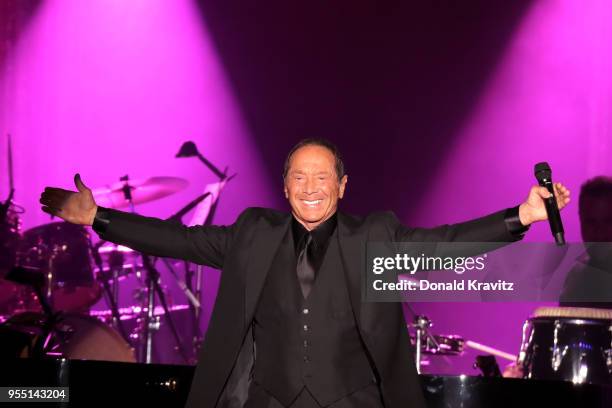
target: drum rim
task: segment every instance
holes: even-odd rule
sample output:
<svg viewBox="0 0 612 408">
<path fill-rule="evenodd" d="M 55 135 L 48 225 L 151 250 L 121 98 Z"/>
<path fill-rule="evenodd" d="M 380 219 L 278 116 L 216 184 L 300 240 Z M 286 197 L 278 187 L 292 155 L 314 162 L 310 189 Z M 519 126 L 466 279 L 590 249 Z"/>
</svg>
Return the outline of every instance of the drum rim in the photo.
<svg viewBox="0 0 612 408">
<path fill-rule="evenodd" d="M 555 324 L 556 322 L 563 323 L 571 324 L 579 326 L 589 325 L 608 326 L 612 327 L 612 320 L 610 319 L 583 318 L 577 317 L 563 317 L 541 316 L 536 317 L 531 317 L 527 320 L 530 322 L 538 322 Z"/>
</svg>

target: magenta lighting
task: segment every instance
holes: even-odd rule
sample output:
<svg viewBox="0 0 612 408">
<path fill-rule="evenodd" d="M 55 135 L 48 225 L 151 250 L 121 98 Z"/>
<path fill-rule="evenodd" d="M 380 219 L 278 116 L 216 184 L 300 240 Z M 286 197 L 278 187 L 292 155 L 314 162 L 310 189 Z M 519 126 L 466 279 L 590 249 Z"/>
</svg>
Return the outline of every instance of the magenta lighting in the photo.
<svg viewBox="0 0 612 408">
<path fill-rule="evenodd" d="M 492 210 L 499 201 L 506 202 L 521 194 L 519 186 L 533 182 L 533 167 L 537 162 L 548 161 L 558 177 L 562 177 L 576 195 L 582 183 L 593 176 L 612 173 L 612 76 L 612 29 L 609 24 L 612 14 L 610 3 L 604 0 L 586 1 L 534 1 L 514 34 L 474 108 L 456 135 L 437 173 L 414 218 L 427 225 L 451 222 Z M 466 331 L 472 336 L 502 349 L 515 349 L 518 339 L 515 334 L 520 328 L 524 319 L 537 305 L 520 303 L 490 304 L 486 308 L 468 304 L 428 304 L 425 310 L 437 320 L 439 330 L 449 330 L 459 318 L 464 321 Z M 562 214 L 568 242 L 581 241 L 577 200 Z M 533 226 L 526 239 L 530 241 L 551 242 L 549 225 L 543 224 Z M 477 320 L 496 321 L 498 329 L 493 332 L 482 329 Z M 458 205 L 448 197 L 478 197 L 467 205 Z M 470 372 L 471 354 L 465 361 L 464 373 Z M 455 311 L 451 316 L 446 312 L 450 306 Z"/>
<path fill-rule="evenodd" d="M 179 176 L 190 181 L 190 187 L 169 198 L 139 207 L 138 212 L 164 217 L 174 213 L 188 200 L 201 194 L 207 184 L 219 179 L 195 160 L 176 160 L 173 155 L 184 140 L 193 140 L 210 161 L 241 175 L 224 191 L 225 205 L 218 209 L 216 222 L 231 222 L 241 210 L 249 205 L 272 205 L 272 194 L 282 190 L 265 177 L 257 149 L 253 142 L 196 4 L 189 0 L 82 1 L 81 0 L 42 2 L 16 35 L 4 64 L 0 110 L 0 197 L 8 195 L 6 168 L 6 133 L 12 133 L 15 171 L 15 200 L 26 208 L 24 229 L 48 222 L 49 218 L 37 208 L 37 192 L 45 184 L 60 184 L 67 188 L 74 188 L 66 183 L 78 170 L 87 185 L 94 188 L 114 183 L 126 174 L 135 179 L 157 176 Z"/>
</svg>

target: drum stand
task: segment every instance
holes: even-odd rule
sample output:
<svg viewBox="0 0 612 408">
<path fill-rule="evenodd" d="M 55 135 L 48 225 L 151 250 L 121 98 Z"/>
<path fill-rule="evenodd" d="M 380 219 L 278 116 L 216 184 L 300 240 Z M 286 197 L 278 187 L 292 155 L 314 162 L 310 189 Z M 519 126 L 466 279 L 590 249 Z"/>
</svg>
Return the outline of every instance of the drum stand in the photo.
<svg viewBox="0 0 612 408">
<path fill-rule="evenodd" d="M 94 246 L 92 246 L 90 241 L 90 250 L 93 258 L 101 274 L 101 280 L 105 293 L 107 302 L 112 314 L 112 323 L 126 342 L 131 345 L 130 337 L 128 336 L 122 321 L 121 322 L 118 306 L 118 275 L 117 268 L 113 268 L 113 288 L 111 288 L 108 282 L 108 277 L 104 275 L 103 264 L 99 251 L 100 247 L 107 241 L 100 241 Z"/>
<path fill-rule="evenodd" d="M 194 334 L 192 340 L 192 346 L 194 353 L 195 363 L 197 363 L 197 357 L 199 354 L 199 350 L 203 340 L 201 330 L 200 324 L 199 324 L 201 316 L 201 307 L 193 307 L 193 317 L 192 317 L 194 328 Z M 203 269 L 202 265 L 196 265 L 196 269 L 195 273 L 196 277 L 196 282 L 195 295 L 197 299 L 201 299 L 202 293 L 202 281 Z M 191 282 L 192 274 L 191 272 L 189 275 L 189 282 Z M 188 265 L 186 265 L 186 270 L 188 270 Z"/>
<path fill-rule="evenodd" d="M 421 351 L 425 347 L 430 341 L 436 349 L 439 349 L 439 345 L 435 338 L 428 329 L 431 327 L 431 322 L 426 316 L 422 315 L 416 315 L 414 321 L 414 325 L 416 329 L 416 340 L 415 345 L 416 349 L 415 356 L 417 373 L 421 375 Z"/>
<path fill-rule="evenodd" d="M 199 354 L 199 349 L 202 342 L 202 336 L 200 328 L 201 306 L 199 302 L 202 294 L 202 283 L 203 267 L 200 265 L 196 265 L 195 274 L 196 281 L 195 286 L 195 298 L 199 303 L 190 302 L 190 309 L 192 313 L 193 329 L 193 333 L 192 344 L 194 356 L 196 359 Z M 180 158 L 196 157 L 213 173 L 217 176 L 220 182 L 228 182 L 238 174 L 228 175 L 228 169 L 227 167 L 222 171 L 200 153 L 194 142 L 188 141 L 183 143 L 179 151 L 175 157 Z M 204 226 L 212 225 L 212 221 L 219 201 L 221 191 L 219 191 L 217 197 L 212 203 L 203 225 Z M 189 269 L 189 262 L 185 262 L 186 288 L 192 290 L 192 281 L 194 273 Z M 179 221 L 182 216 L 187 212 L 179 212 L 175 218 Z"/>
<path fill-rule="evenodd" d="M 422 350 L 429 344 L 433 345 L 435 349 L 439 349 L 440 345 L 431 333 L 429 329 L 432 325 L 430 319 L 423 315 L 417 315 L 410 305 L 408 303 L 404 303 L 407 308 L 414 317 L 414 326 L 416 330 L 415 349 L 415 360 L 417 373 L 421 375 Z"/>
<path fill-rule="evenodd" d="M 50 340 L 56 329 L 58 322 L 60 322 L 62 314 L 61 312 L 54 313 L 52 307 L 44 290 L 46 276 L 45 278 L 38 269 L 28 267 L 18 266 L 11 269 L 6 278 L 11 281 L 31 287 L 37 297 L 43 311 L 44 317 L 41 323 L 42 332 L 40 337 L 31 347 L 31 356 L 38 358 L 44 358 L 47 354 L 48 349 L 51 347 Z"/>
<path fill-rule="evenodd" d="M 169 326 L 176 343 L 177 349 L 186 363 L 188 359 L 168 308 L 164 293 L 159 283 L 160 276 L 149 256 L 141 252 L 144 267 L 147 272 L 146 283 L 147 281 L 147 301 L 146 312 L 141 330 L 141 336 L 139 336 L 140 346 L 139 361 L 150 364 L 152 360 L 153 332 L 159 329 L 159 323 L 156 321 L 154 313 L 155 305 L 155 292 L 157 294 Z M 135 209 L 131 192 L 132 188 L 129 184 L 129 178 L 127 175 L 120 178 L 120 180 L 125 182 L 123 189 L 124 198 L 129 202 L 130 212 L 135 213 Z M 144 342 L 141 338 L 144 337 Z"/>
<path fill-rule="evenodd" d="M 144 328 L 146 341 L 143 345 L 142 351 L 145 357 L 145 363 L 151 363 L 152 357 L 153 331 L 158 329 L 159 325 L 154 316 L 155 300 L 156 291 L 160 302 L 167 320 L 170 329 L 177 345 L 177 349 L 186 363 L 189 361 L 171 315 L 162 289 L 159 283 L 159 273 L 153 265 L 149 256 L 145 254 L 141 254 L 144 266 L 147 271 L 147 313 L 145 316 Z"/>
</svg>

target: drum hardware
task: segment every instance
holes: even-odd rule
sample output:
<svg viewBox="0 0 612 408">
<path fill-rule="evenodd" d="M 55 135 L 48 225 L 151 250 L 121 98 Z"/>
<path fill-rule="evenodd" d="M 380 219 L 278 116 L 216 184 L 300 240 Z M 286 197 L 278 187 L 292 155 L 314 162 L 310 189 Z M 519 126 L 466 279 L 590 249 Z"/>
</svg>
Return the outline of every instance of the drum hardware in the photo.
<svg viewBox="0 0 612 408">
<path fill-rule="evenodd" d="M 103 286 L 107 303 L 111 309 L 113 326 L 118 330 L 120 334 L 127 343 L 131 344 L 130 338 L 127 334 L 121 320 L 119 313 L 117 304 L 118 298 L 118 276 L 115 268 L 113 271 L 114 282 L 113 280 L 113 288 L 111 288 L 108 282 L 108 279 L 103 276 L 102 275 L 100 280 Z M 95 245 L 90 245 L 91 254 L 99 270 L 103 271 L 103 262 L 99 252 L 100 248 L 105 242 L 101 241 Z"/>
<path fill-rule="evenodd" d="M 175 279 L 179 287 L 183 292 L 187 298 L 190 304 L 195 308 L 199 309 L 201 306 L 200 302 L 187 285 L 185 281 L 180 278 L 169 260 L 164 258 L 163 261 L 167 268 Z"/>
<path fill-rule="evenodd" d="M 413 327 L 415 331 L 414 345 L 415 349 L 415 361 L 417 373 L 421 375 L 421 367 L 423 363 L 422 353 L 426 352 L 430 354 L 435 354 L 433 350 L 440 350 L 440 345 L 435 337 L 429 330 L 432 325 L 431 321 L 424 315 L 420 315 L 416 313 L 409 303 L 405 302 L 404 304 L 413 317 Z"/>
<path fill-rule="evenodd" d="M 108 253 L 108 259 L 107 263 L 112 276 L 113 281 L 112 288 L 112 295 L 114 298 L 116 303 L 118 302 L 119 290 L 119 275 L 123 268 L 125 261 L 124 253 L 117 250 L 113 250 Z M 102 266 L 98 265 L 99 269 Z M 103 272 L 103 269 L 100 270 Z M 100 248 L 98 245 L 98 249 Z"/>
<path fill-rule="evenodd" d="M 415 341 L 416 357 L 415 355 L 417 373 L 421 374 L 421 355 L 423 348 L 427 348 L 430 342 L 434 349 L 439 349 L 439 344 L 434 336 L 430 333 L 429 329 L 431 326 L 431 322 L 426 316 L 422 315 L 417 315 L 414 319 L 414 326 L 416 330 L 416 343 Z"/>
<path fill-rule="evenodd" d="M 151 261 L 150 256 L 141 253 L 144 267 L 147 271 L 147 297 L 148 299 L 145 320 L 143 324 L 145 332 L 145 340 L 144 344 L 145 362 L 150 363 L 152 359 L 152 352 L 153 332 L 159 329 L 159 321 L 154 315 L 155 292 L 159 300 L 164 311 L 167 323 L 175 340 L 178 350 L 186 364 L 189 360 L 186 353 L 183 348 L 181 340 L 167 305 L 165 294 L 159 283 L 159 273 Z"/>
<path fill-rule="evenodd" d="M 200 153 L 194 142 L 188 141 L 182 144 L 178 153 L 174 156 L 177 158 L 183 158 L 196 157 L 212 172 L 217 176 L 222 188 L 228 182 L 232 180 L 237 174 L 228 175 L 228 166 L 222 171 Z M 194 335 L 192 342 L 194 350 L 194 355 L 199 355 L 198 350 L 202 342 L 203 338 L 199 325 L 201 313 L 201 307 L 196 305 L 191 301 L 193 319 Z M 201 224 L 205 226 L 211 225 L 218 205 L 221 192 L 221 187 L 216 197 L 212 197 L 210 208 L 202 208 L 203 212 L 208 211 Z M 198 300 L 201 299 L 202 291 L 202 280 L 203 268 L 200 264 L 195 266 L 195 283 L 194 298 Z M 191 290 L 192 286 L 194 272 L 190 269 L 188 262 L 185 262 L 185 286 Z M 182 214 L 176 216 L 179 221 L 187 211 Z"/>
<path fill-rule="evenodd" d="M 428 339 L 425 335 L 421 337 L 421 346 L 417 349 L 416 335 L 410 335 L 411 344 L 415 347 L 415 355 L 419 354 L 420 369 L 430 365 L 432 361 L 425 356 L 441 356 L 448 357 L 459 356 L 463 354 L 464 348 L 466 341 L 461 336 L 455 335 L 441 335 L 433 334 Z"/>
<path fill-rule="evenodd" d="M 146 280 L 147 296 L 147 304 L 145 317 L 141 329 L 143 330 L 142 335 L 138 339 L 141 340 L 139 360 L 148 363 L 152 363 L 152 357 L 153 333 L 159 327 L 155 320 L 153 313 L 155 305 L 155 294 L 156 294 L 165 312 L 167 322 L 180 352 L 183 357 L 185 362 L 188 362 L 188 358 L 182 346 L 180 338 L 168 309 L 164 293 L 159 283 L 160 277 L 159 273 L 148 255 L 140 253 L 144 267 L 147 272 Z M 159 185 L 149 182 L 139 183 L 135 186 L 130 183 L 129 176 L 126 175 L 120 178 L 120 185 L 118 185 L 109 192 L 106 197 L 117 198 L 121 195 L 124 199 L 115 202 L 115 206 L 123 206 L 127 205 L 132 213 L 135 213 L 135 204 L 157 199 L 175 192 L 177 187 L 186 187 L 186 183 L 179 183 L 177 179 L 160 184 L 167 188 L 160 190 Z M 134 192 L 138 192 L 135 199 Z M 147 188 L 147 187 L 155 186 L 155 188 Z M 101 264 L 98 268 L 102 269 Z"/>
<path fill-rule="evenodd" d="M 143 309 L 139 306 L 132 305 L 127 307 L 119 307 L 118 309 L 121 320 L 129 320 L 136 319 L 142 315 Z M 106 323 L 110 322 L 112 319 L 112 312 L 109 308 L 105 310 L 94 310 L 89 313 L 89 315 L 97 318 Z M 189 309 L 189 305 L 182 304 L 180 305 L 169 306 L 170 312 L 175 312 L 182 311 Z M 162 316 L 166 313 L 161 306 L 156 306 L 154 310 L 154 316 Z"/>
<path fill-rule="evenodd" d="M 12 208 L 16 206 L 13 201 L 14 193 L 15 193 L 13 171 L 12 148 L 11 135 L 7 134 L 8 143 L 7 146 L 7 165 L 9 184 L 9 194 L 7 199 L 4 203 L 0 203 L 0 226 L 10 225 L 9 214 L 17 212 Z M 18 225 L 15 226 L 18 233 Z M 24 212 L 22 207 L 20 212 Z"/>
<path fill-rule="evenodd" d="M 223 173 L 200 153 L 197 148 L 194 142 L 188 141 L 184 142 L 175 157 L 179 158 L 198 157 L 201 162 L 210 170 L 221 180 L 228 178 L 227 173 L 227 167 Z M 232 178 L 237 174 L 233 174 L 230 178 Z"/>
<path fill-rule="evenodd" d="M 421 368 L 430 362 L 422 357 L 425 355 L 456 356 L 462 355 L 466 347 L 472 348 L 486 353 L 495 356 L 513 361 L 517 361 L 517 356 L 501 351 L 489 346 L 484 345 L 474 341 L 464 339 L 461 335 L 439 335 L 431 333 L 432 321 L 426 316 L 417 314 L 407 302 L 403 304 L 413 316 L 413 322 L 412 327 L 415 331 L 415 335 L 410 335 L 411 342 L 415 348 L 415 361 L 418 373 L 421 374 Z M 481 363 L 486 365 L 488 356 L 479 356 L 484 358 L 475 361 L 475 368 Z"/>
<path fill-rule="evenodd" d="M 564 346 L 562 352 L 559 346 L 558 336 L 561 325 L 559 321 L 555 319 L 554 323 L 553 342 L 551 365 L 554 371 L 558 371 L 562 359 L 566 354 L 568 349 L 568 345 Z"/>
<path fill-rule="evenodd" d="M 13 168 L 11 134 L 8 134 L 7 165 L 9 185 L 9 194 L 5 201 L 0 201 L 0 316 L 14 313 L 14 311 L 39 310 L 38 302 L 30 288 L 12 281 L 5 279 L 6 276 L 16 264 L 19 250 L 22 244 L 21 227 L 21 221 L 20 214 L 25 213 L 24 208 L 17 204 L 14 199 L 15 193 L 13 174 Z"/>
<path fill-rule="evenodd" d="M 192 304 L 192 316 L 194 331 L 194 335 L 192 338 L 192 347 L 194 351 L 193 355 L 198 357 L 200 348 L 202 344 L 203 337 L 199 325 L 201 313 L 201 307 L 196 308 Z M 196 265 L 195 268 L 196 283 L 195 294 L 196 299 L 202 299 L 202 281 L 203 269 L 202 265 Z M 187 282 L 192 282 L 194 272 L 190 269 L 188 263 L 184 266 L 186 270 Z M 197 359 L 193 362 L 197 363 Z"/>
<path fill-rule="evenodd" d="M 199 296 L 194 295 L 187 282 L 191 282 L 192 276 L 190 272 L 189 263 L 184 261 L 186 276 L 186 280 L 182 280 L 178 275 L 170 262 L 164 258 L 163 261 L 167 268 L 171 273 L 178 285 L 192 305 L 194 309 L 199 311 L 201 307 L 199 299 Z M 193 200 L 176 213 L 166 220 L 177 223 L 181 222 L 182 217 L 194 208 L 206 198 L 210 196 L 211 192 L 206 192 Z M 153 262 L 156 262 L 157 258 L 153 258 Z"/>
<path fill-rule="evenodd" d="M 116 304 L 119 305 L 119 293 L 120 283 L 131 275 L 136 276 L 140 281 L 140 272 L 143 270 L 142 265 L 137 262 L 138 254 L 131 249 L 120 245 L 112 244 L 106 242 L 102 240 L 92 247 L 92 256 L 98 256 L 99 254 L 100 259 L 95 258 L 96 267 L 94 271 L 98 280 L 111 283 L 111 293 Z M 98 261 L 104 266 L 102 268 Z M 126 262 L 129 258 L 130 262 Z"/>
</svg>

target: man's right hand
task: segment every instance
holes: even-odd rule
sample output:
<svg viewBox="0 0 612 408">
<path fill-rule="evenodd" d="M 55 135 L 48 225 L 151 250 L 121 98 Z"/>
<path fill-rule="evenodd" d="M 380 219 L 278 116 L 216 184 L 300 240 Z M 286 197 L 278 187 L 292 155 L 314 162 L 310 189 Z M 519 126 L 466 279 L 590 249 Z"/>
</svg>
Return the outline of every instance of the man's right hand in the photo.
<svg viewBox="0 0 612 408">
<path fill-rule="evenodd" d="M 74 177 L 75 185 L 78 191 L 76 192 L 53 187 L 46 187 L 40 198 L 40 203 L 43 205 L 42 210 L 47 213 L 51 214 L 71 223 L 83 225 L 92 225 L 97 211 L 97 207 L 91 191 L 82 181 L 78 172 Z"/>
</svg>

